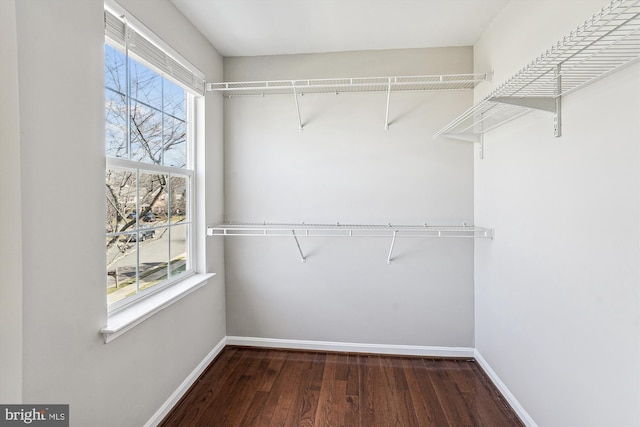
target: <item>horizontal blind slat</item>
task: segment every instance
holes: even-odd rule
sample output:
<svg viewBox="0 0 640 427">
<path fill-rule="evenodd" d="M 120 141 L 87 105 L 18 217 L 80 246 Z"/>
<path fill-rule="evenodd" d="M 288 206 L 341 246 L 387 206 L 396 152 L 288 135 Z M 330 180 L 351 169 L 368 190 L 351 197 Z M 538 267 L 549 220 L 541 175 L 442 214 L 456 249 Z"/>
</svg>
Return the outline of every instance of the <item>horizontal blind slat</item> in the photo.
<svg viewBox="0 0 640 427">
<path fill-rule="evenodd" d="M 105 36 L 109 38 L 115 42 L 124 45 L 125 43 L 125 27 L 124 22 L 108 11 L 105 10 L 104 14 Z"/>
<path fill-rule="evenodd" d="M 127 47 L 131 53 L 150 65 L 166 76 L 172 78 L 179 83 L 201 95 L 205 94 L 205 83 L 203 79 L 187 67 L 182 64 L 143 35 L 134 28 L 127 26 L 126 21 L 122 18 L 114 15 L 105 9 L 105 36 L 109 38 L 114 42 Z"/>
</svg>

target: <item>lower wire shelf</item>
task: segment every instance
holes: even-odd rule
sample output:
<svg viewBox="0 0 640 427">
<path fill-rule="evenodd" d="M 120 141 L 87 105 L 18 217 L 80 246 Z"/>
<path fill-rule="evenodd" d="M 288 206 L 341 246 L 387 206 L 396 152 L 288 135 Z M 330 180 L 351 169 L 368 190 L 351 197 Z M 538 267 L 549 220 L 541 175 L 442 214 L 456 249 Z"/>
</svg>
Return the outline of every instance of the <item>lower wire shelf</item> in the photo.
<svg viewBox="0 0 640 427">
<path fill-rule="evenodd" d="M 452 226 L 448 225 L 442 226 L 424 224 L 420 225 L 397 225 L 389 223 L 385 225 L 375 224 L 343 224 L 339 223 L 327 224 L 283 223 L 263 223 L 226 223 L 207 228 L 207 235 L 228 237 L 233 236 L 260 237 L 293 237 L 300 253 L 302 263 L 306 262 L 306 257 L 301 248 L 298 237 L 386 237 L 392 239 L 386 263 L 391 264 L 394 244 L 397 237 L 420 238 L 484 238 L 493 239 L 495 231 L 491 228 L 484 228 L 464 224 L 460 226 Z"/>
<path fill-rule="evenodd" d="M 340 223 L 326 224 L 286 223 L 225 223 L 213 227 L 209 227 L 207 232 L 209 236 L 286 236 L 291 237 L 292 233 L 298 236 L 339 237 L 347 236 L 352 237 L 391 237 L 401 232 L 403 237 L 448 237 L 493 238 L 493 229 L 477 227 L 464 224 L 460 226 L 412 225 L 403 225 L 387 224 L 383 225 L 367 224 L 344 224 Z"/>
</svg>

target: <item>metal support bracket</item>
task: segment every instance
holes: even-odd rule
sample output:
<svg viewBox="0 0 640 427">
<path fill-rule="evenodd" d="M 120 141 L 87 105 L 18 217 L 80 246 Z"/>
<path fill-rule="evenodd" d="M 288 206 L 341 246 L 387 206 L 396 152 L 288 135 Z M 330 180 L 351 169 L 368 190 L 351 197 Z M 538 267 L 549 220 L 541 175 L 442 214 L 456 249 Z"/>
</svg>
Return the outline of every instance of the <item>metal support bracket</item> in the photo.
<svg viewBox="0 0 640 427">
<path fill-rule="evenodd" d="M 301 118 L 300 110 L 299 105 L 297 92 L 296 85 L 295 81 L 292 81 L 294 98 L 295 102 L 299 127 L 299 131 L 303 131 L 303 126 Z"/>
<path fill-rule="evenodd" d="M 306 263 L 306 258 L 303 253 L 296 235 L 295 232 L 295 230 L 291 230 L 295 241 L 299 252 L 300 253 L 301 261 L 302 263 Z"/>
<path fill-rule="evenodd" d="M 392 258 L 392 254 L 394 247 L 394 246 L 396 239 L 397 234 L 397 230 L 394 230 L 391 245 L 388 256 L 387 263 L 387 264 L 391 264 Z"/>
<path fill-rule="evenodd" d="M 506 104 L 518 106 L 555 113 L 556 107 L 556 103 L 554 97 L 491 97 L 490 101 Z"/>
<path fill-rule="evenodd" d="M 554 137 L 560 137 L 562 133 L 561 128 L 561 100 L 562 86 L 561 65 L 557 65 L 554 71 L 555 86 L 554 91 L 554 96 L 544 97 L 519 97 L 515 96 L 503 97 L 491 97 L 489 101 L 517 106 L 550 112 L 553 114 L 554 126 Z"/>
<path fill-rule="evenodd" d="M 385 125 L 385 130 L 389 130 L 389 108 L 390 104 L 391 86 L 391 78 L 388 79 L 387 94 L 386 108 Z"/>
<path fill-rule="evenodd" d="M 562 135 L 561 124 L 561 101 L 562 85 L 561 66 L 562 65 L 558 64 L 555 70 L 555 83 L 556 81 L 555 90 L 555 100 L 554 123 L 554 133 L 555 137 L 559 137 Z"/>
</svg>

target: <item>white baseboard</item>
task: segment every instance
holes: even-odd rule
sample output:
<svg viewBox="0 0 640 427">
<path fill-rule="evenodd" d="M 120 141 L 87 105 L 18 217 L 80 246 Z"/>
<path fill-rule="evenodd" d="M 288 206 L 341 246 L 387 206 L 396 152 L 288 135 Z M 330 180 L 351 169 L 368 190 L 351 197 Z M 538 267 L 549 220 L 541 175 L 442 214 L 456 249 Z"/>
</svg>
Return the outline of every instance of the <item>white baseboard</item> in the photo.
<svg viewBox="0 0 640 427">
<path fill-rule="evenodd" d="M 171 395 L 144 426 L 145 427 L 156 427 L 178 402 L 191 386 L 199 377 L 226 345 L 226 337 L 224 337 L 205 357 Z"/>
<path fill-rule="evenodd" d="M 449 357 L 462 358 L 474 358 L 474 349 L 469 347 L 447 347 L 380 344 L 352 343 L 316 341 L 245 337 L 227 336 L 226 341 L 227 345 L 250 346 L 259 347 L 307 350 L 349 352 L 415 356 Z"/>
<path fill-rule="evenodd" d="M 515 397 L 482 356 L 477 349 L 474 349 L 474 358 L 497 388 L 500 391 L 511 407 L 517 414 L 523 423 L 528 427 L 537 427 L 537 424 L 525 410 Z"/>
</svg>

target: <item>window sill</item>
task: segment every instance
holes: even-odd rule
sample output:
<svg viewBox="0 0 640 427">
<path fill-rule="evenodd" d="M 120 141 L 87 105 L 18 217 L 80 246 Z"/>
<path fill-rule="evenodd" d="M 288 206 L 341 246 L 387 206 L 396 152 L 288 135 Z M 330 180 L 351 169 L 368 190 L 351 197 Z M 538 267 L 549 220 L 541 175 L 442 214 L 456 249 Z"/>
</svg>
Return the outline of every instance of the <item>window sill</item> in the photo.
<svg viewBox="0 0 640 427">
<path fill-rule="evenodd" d="M 167 288 L 108 316 L 107 322 L 107 326 L 101 329 L 105 344 L 111 341 L 160 311 L 176 302 L 187 295 L 205 285 L 209 278 L 213 277 L 216 273 L 207 273 L 205 274 L 197 274 Z"/>
</svg>

